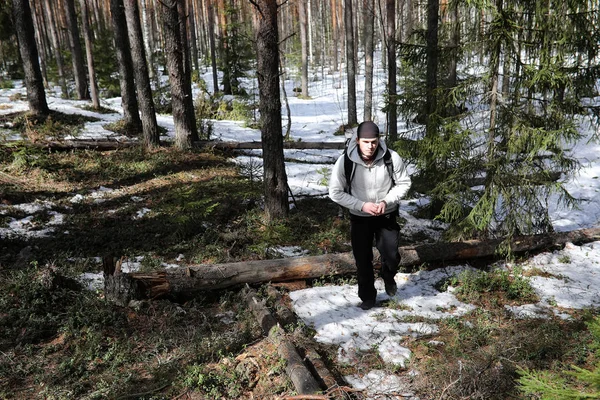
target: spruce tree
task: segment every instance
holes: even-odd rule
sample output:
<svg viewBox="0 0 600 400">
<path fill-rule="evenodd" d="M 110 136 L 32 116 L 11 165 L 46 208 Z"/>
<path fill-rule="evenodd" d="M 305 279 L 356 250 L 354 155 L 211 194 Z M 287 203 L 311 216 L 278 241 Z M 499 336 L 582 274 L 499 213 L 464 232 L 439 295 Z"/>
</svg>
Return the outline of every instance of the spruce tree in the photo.
<svg viewBox="0 0 600 400">
<path fill-rule="evenodd" d="M 443 201 L 436 217 L 452 224 L 449 234 L 455 238 L 484 237 L 504 237 L 508 239 L 515 235 L 542 233 L 552 230 L 548 215 L 548 203 L 553 200 L 568 207 L 576 203 L 556 176 L 567 176 L 577 170 L 578 164 L 568 150 L 579 137 L 584 118 L 593 116 L 594 110 L 586 105 L 597 93 L 594 85 L 599 71 L 597 54 L 598 23 L 592 20 L 599 12 L 597 3 L 582 4 L 566 0 L 507 1 L 497 0 L 483 9 L 490 19 L 484 32 L 484 47 L 464 36 L 452 56 L 460 55 L 458 78 L 453 87 L 437 86 L 434 90 L 440 95 L 434 109 L 428 109 L 426 82 L 423 75 L 425 35 L 415 35 L 415 42 L 401 45 L 404 71 L 412 78 L 399 80 L 404 89 L 399 110 L 421 130 L 422 135 L 400 150 L 416 161 L 421 178 L 434 184 L 424 189 L 431 197 Z M 439 63 L 443 64 L 449 61 L 447 47 L 448 34 L 442 25 L 440 34 Z M 467 3 L 460 14 L 465 18 L 473 11 Z M 427 134 L 433 130 L 424 124 L 436 124 L 438 135 Z M 438 76 L 438 82 L 450 82 Z M 466 57 L 473 52 L 480 57 Z"/>
</svg>

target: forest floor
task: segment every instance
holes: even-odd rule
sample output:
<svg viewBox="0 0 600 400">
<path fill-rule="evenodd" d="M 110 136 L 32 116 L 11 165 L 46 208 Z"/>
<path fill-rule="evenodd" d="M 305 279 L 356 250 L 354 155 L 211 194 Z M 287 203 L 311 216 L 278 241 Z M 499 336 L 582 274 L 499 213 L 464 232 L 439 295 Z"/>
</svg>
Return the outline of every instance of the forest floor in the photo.
<svg viewBox="0 0 600 400">
<path fill-rule="evenodd" d="M 286 220 L 266 224 L 261 216 L 261 184 L 239 174 L 239 166 L 230 161 L 230 154 L 213 151 L 180 152 L 168 147 L 149 152 L 134 148 L 103 152 L 87 150 L 52 152 L 20 142 L 0 147 L 0 234 L 0 398 L 89 399 L 175 399 L 276 399 L 293 398 L 296 393 L 274 344 L 264 335 L 237 288 L 206 293 L 190 298 L 165 298 L 136 302 L 122 308 L 104 301 L 102 289 L 87 290 L 80 277 L 101 271 L 100 258 L 108 254 L 137 262 L 141 271 L 152 271 L 174 263 L 219 263 L 280 257 L 282 248 L 298 248 L 309 254 L 348 251 L 348 221 L 338 219 L 338 208 L 326 198 L 310 197 L 298 201 Z M 586 369 L 594 364 L 594 339 L 586 324 L 598 315 L 594 308 L 570 311 L 572 319 L 517 319 L 507 313 L 504 306 L 531 302 L 535 295 L 523 280 L 490 271 L 484 278 L 473 277 L 453 284 L 470 288 L 461 295 L 477 308 L 463 317 L 440 321 L 436 339 L 409 335 L 402 340 L 414 353 L 407 367 L 384 362 L 377 347 L 360 351 L 352 362 L 339 362 L 339 346 L 314 342 L 315 330 L 300 319 L 281 323 L 301 354 L 313 347 L 337 381 L 326 397 L 357 399 L 370 398 L 455 398 L 490 399 L 523 398 L 516 386 L 520 368 L 538 368 L 559 373 L 572 364 Z M 278 306 L 290 307 L 289 293 L 298 289 L 356 283 L 351 277 L 326 277 L 273 288 L 263 284 L 254 287 L 276 316 Z M 345 376 L 367 376 L 374 370 L 403 380 L 405 391 L 371 394 L 359 388 L 349 389 Z M 31 139 L 81 123 L 65 118 L 31 125 L 19 115 L 4 116 L 16 128 L 25 124 Z M 410 317 L 400 322 L 426 324 L 428 318 Z M 382 308 L 402 309 L 403 305 L 392 301 Z M 473 265 L 489 271 L 488 265 Z M 283 296 L 279 301 L 273 290 Z"/>
</svg>

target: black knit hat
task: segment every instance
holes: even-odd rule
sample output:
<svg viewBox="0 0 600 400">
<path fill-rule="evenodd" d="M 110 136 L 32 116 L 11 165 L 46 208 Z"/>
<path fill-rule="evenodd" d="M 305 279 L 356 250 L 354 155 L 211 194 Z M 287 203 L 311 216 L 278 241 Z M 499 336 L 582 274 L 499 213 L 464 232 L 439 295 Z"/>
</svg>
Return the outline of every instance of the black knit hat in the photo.
<svg viewBox="0 0 600 400">
<path fill-rule="evenodd" d="M 379 137 L 379 128 L 374 122 L 370 121 L 365 121 L 358 125 L 357 132 L 357 137 L 360 138 L 370 139 Z"/>
</svg>

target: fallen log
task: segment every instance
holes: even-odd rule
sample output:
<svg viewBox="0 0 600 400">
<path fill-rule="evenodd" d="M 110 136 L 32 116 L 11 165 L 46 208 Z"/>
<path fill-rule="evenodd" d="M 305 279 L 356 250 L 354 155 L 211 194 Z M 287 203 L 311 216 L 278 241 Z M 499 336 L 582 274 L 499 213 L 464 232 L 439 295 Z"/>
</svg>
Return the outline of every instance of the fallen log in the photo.
<svg viewBox="0 0 600 400">
<path fill-rule="evenodd" d="M 248 306 L 252 311 L 263 331 L 276 346 L 279 356 L 285 360 L 286 365 L 285 369 L 297 392 L 301 395 L 308 395 L 318 393 L 322 391 L 320 386 L 317 380 L 307 368 L 292 342 L 286 337 L 284 329 L 282 328 L 266 307 L 264 301 L 259 301 L 256 292 L 252 289 L 247 289 L 245 296 Z"/>
<path fill-rule="evenodd" d="M 138 291 L 129 295 L 132 299 L 138 297 L 138 292 L 144 292 L 144 297 L 154 298 L 169 294 L 174 295 L 192 295 L 199 292 L 225 288 L 250 283 L 280 282 L 316 278 L 327 276 L 353 274 L 355 270 L 354 259 L 351 252 L 334 254 L 241 262 L 222 264 L 206 264 L 172 268 L 154 272 L 122 274 L 127 275 L 129 284 Z M 474 240 L 459 242 L 441 242 L 399 247 L 401 258 L 401 266 L 406 268 L 426 264 L 441 264 L 495 256 L 499 247 L 502 243 L 502 238 L 492 240 Z M 577 244 L 600 240 L 600 228 L 594 228 L 568 232 L 516 237 L 511 243 L 512 253 L 517 254 L 547 249 L 570 242 Z M 111 292 L 122 296 L 122 292 L 111 287 Z M 123 300 L 113 299 L 122 304 Z"/>
<path fill-rule="evenodd" d="M 57 151 L 62 151 L 74 149 L 82 149 L 104 151 L 108 151 L 143 145 L 140 142 L 135 140 L 128 141 L 104 140 L 95 140 L 75 139 L 73 140 L 51 141 L 44 141 L 27 144 L 30 146 Z M 213 141 L 199 141 L 192 144 L 196 148 L 210 148 L 222 150 L 247 150 L 262 149 L 262 142 L 235 142 Z M 321 142 L 299 141 L 287 141 L 283 143 L 283 149 L 299 149 L 324 150 L 328 149 L 341 150 L 344 146 L 344 142 Z M 162 141 L 161 145 L 168 145 Z"/>
<path fill-rule="evenodd" d="M 194 143 L 194 146 L 199 147 L 210 147 L 224 150 L 227 149 L 233 150 L 234 149 L 247 150 L 258 149 L 262 149 L 262 143 L 258 141 L 248 142 L 234 142 L 212 141 L 199 141 Z M 324 149 L 334 149 L 339 150 L 343 149 L 345 145 L 345 141 L 333 142 L 322 142 L 300 141 L 283 141 L 283 149 L 313 149 L 317 150 Z"/>
</svg>

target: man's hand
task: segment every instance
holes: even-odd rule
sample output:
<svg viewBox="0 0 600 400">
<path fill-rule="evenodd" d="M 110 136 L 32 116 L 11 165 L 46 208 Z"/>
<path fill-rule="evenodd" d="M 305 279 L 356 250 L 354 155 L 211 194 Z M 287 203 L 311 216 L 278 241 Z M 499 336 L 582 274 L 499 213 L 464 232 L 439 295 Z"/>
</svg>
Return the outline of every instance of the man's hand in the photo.
<svg viewBox="0 0 600 400">
<path fill-rule="evenodd" d="M 386 202 L 383 201 L 378 204 L 372 203 L 373 202 L 368 202 L 363 205 L 362 211 L 375 216 L 384 214 L 387 206 Z"/>
<path fill-rule="evenodd" d="M 378 206 L 379 208 L 379 210 L 378 215 L 382 215 L 385 214 L 387 203 L 385 201 L 381 201 Z"/>
</svg>

